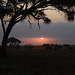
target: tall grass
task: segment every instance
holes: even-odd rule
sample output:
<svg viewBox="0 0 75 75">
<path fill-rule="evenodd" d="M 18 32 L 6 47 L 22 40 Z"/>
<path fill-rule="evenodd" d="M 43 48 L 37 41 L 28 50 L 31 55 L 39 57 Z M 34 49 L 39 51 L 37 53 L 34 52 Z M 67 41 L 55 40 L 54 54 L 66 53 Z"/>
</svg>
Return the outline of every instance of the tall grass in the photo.
<svg viewBox="0 0 75 75">
<path fill-rule="evenodd" d="M 0 75 L 75 75 L 75 50 L 63 50 L 65 49 L 54 51 L 56 50 L 46 50 L 42 48 L 36 48 L 36 47 L 32 49 L 28 49 L 28 48 L 21 47 L 21 49 L 11 48 L 9 48 L 7 49 L 8 57 L 4 59 L 0 59 Z"/>
</svg>

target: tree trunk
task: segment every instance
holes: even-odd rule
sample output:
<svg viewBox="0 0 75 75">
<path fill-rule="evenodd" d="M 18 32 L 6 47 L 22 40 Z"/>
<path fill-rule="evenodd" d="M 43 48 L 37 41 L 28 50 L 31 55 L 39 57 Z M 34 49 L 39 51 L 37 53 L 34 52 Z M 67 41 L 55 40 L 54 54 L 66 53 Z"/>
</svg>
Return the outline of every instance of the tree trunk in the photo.
<svg viewBox="0 0 75 75">
<path fill-rule="evenodd" d="M 5 58 L 6 57 L 7 57 L 6 47 L 7 41 L 7 37 L 4 36 L 2 41 L 1 52 L 1 57 Z"/>
<path fill-rule="evenodd" d="M 1 51 L 1 56 L 2 58 L 6 58 L 7 57 L 7 53 L 6 49 L 7 41 L 9 35 L 11 31 L 11 30 L 15 24 L 14 25 L 13 21 L 11 21 L 8 26 L 6 30 L 6 34 L 5 32 L 4 36 L 2 40 Z"/>
</svg>

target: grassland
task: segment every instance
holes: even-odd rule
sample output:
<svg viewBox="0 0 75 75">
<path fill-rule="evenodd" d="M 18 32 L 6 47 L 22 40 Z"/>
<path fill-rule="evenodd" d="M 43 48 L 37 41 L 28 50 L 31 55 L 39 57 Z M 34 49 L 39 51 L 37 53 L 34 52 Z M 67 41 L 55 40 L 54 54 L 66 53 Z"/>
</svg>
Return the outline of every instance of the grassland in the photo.
<svg viewBox="0 0 75 75">
<path fill-rule="evenodd" d="M 0 58 L 0 75 L 75 75 L 75 49 L 71 50 L 67 49 L 63 49 L 55 51 L 56 50 L 47 50 L 43 48 L 39 47 L 36 47 L 32 49 L 27 48 L 23 47 L 20 48 L 22 49 L 11 48 L 7 48 L 7 52 L 8 56 L 7 58 L 3 59 Z"/>
</svg>

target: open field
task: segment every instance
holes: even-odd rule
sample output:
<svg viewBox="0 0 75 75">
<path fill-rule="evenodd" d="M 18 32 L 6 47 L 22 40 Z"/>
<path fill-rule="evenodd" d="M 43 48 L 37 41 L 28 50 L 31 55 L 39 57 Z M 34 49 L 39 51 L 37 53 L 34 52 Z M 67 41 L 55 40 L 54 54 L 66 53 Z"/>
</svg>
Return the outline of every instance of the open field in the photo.
<svg viewBox="0 0 75 75">
<path fill-rule="evenodd" d="M 27 48 L 23 47 L 20 48 L 22 49 L 11 48 L 7 48 L 8 57 L 4 59 L 0 59 L 0 75 L 75 75 L 75 49 L 72 50 L 68 49 L 56 50 L 58 51 L 52 50 L 48 50 L 41 47 L 36 47 L 32 49 Z"/>
</svg>

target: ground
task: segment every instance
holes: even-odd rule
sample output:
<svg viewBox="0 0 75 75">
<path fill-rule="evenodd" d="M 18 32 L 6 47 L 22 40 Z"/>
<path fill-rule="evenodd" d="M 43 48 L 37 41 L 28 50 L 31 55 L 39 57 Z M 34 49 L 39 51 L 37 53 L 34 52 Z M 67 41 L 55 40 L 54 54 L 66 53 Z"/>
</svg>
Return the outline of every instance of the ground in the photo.
<svg viewBox="0 0 75 75">
<path fill-rule="evenodd" d="M 37 47 L 30 49 L 32 48 L 28 48 L 22 47 L 20 49 L 12 48 L 7 48 L 8 57 L 4 59 L 1 59 L 0 57 L 0 75 L 75 75 L 75 49 L 71 50 L 67 49 L 57 50 L 58 51 L 48 49 L 48 50 L 41 47 Z"/>
</svg>

